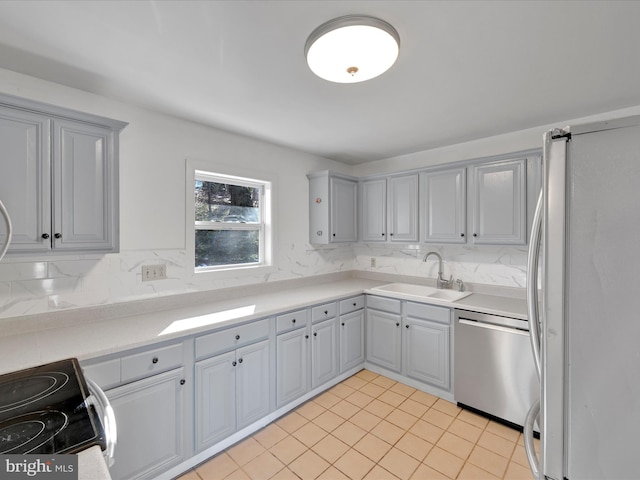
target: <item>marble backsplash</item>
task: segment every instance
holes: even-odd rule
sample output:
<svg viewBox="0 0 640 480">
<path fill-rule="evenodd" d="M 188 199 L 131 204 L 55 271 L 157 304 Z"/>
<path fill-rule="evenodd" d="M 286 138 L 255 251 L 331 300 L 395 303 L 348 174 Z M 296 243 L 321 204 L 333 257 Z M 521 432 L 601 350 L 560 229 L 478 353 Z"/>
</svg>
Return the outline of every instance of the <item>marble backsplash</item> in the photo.
<svg viewBox="0 0 640 480">
<path fill-rule="evenodd" d="M 435 278 L 438 272 L 436 259 L 433 255 L 426 263 L 421 260 L 428 251 L 437 251 L 444 258 L 444 275 L 462 279 L 466 283 L 523 288 L 526 280 L 526 246 L 519 247 L 394 245 L 360 244 L 318 247 L 291 244 L 282 246 L 278 252 L 277 269 L 268 274 L 217 279 L 213 276 L 195 277 L 191 274 L 185 250 L 127 251 L 110 255 L 90 255 L 30 258 L 8 257 L 0 265 L 0 319 L 58 311 L 74 308 L 105 305 L 164 296 L 300 278 L 339 272 L 357 271 L 425 278 Z M 162 263 L 167 265 L 167 279 L 142 283 L 141 265 Z"/>
</svg>

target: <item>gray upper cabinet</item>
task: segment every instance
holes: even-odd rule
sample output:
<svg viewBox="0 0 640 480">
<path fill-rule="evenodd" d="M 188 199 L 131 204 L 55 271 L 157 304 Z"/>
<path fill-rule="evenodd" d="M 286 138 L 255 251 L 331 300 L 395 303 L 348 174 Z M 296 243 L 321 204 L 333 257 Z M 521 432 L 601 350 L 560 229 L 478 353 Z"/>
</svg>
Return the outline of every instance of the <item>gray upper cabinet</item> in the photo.
<svg viewBox="0 0 640 480">
<path fill-rule="evenodd" d="M 417 242 L 419 237 L 418 224 L 418 173 L 363 181 L 359 184 L 360 194 L 360 240 L 367 242 Z"/>
<path fill-rule="evenodd" d="M 420 212 L 421 238 L 428 243 L 466 243 L 466 168 L 462 167 L 448 170 L 425 172 L 420 173 L 420 197 L 421 201 Z"/>
<path fill-rule="evenodd" d="M 360 182 L 359 186 L 360 202 L 359 228 L 360 234 L 360 240 L 366 242 L 383 242 L 387 240 L 386 211 L 387 207 L 386 200 L 386 179 L 377 179 Z"/>
<path fill-rule="evenodd" d="M 50 242 L 42 242 L 42 235 L 50 232 L 51 220 L 51 165 L 50 152 L 51 120 L 35 113 L 0 106 L 0 163 L 2 170 L 0 177 L 0 191 L 1 199 L 10 213 L 13 226 L 13 236 L 10 252 L 46 252 L 50 247 Z M 4 231 L 0 235 L 0 242 L 4 241 Z"/>
<path fill-rule="evenodd" d="M 324 244 L 346 242 L 355 242 L 357 238 L 357 183 L 354 179 L 347 176 L 332 173 L 328 171 L 324 171 L 308 175 L 309 183 L 309 240 L 311 244 Z"/>
<path fill-rule="evenodd" d="M 474 244 L 526 244 L 527 217 L 526 202 L 526 158 L 516 159 L 476 165 L 470 167 L 470 183 L 469 187 L 470 203 L 469 207 L 472 213 L 472 238 Z"/>
<path fill-rule="evenodd" d="M 126 123 L 7 96 L 0 95 L 0 141 L 3 147 L 0 157 L 3 173 L 0 183 L 3 201 L 12 217 L 15 233 L 9 252 L 13 254 L 25 254 L 59 252 L 117 252 L 119 248 L 118 221 L 118 165 L 119 133 Z"/>
<path fill-rule="evenodd" d="M 392 177 L 388 179 L 388 204 L 389 240 L 393 242 L 417 242 L 419 234 L 418 227 L 418 174 L 411 174 L 397 177 Z"/>
</svg>

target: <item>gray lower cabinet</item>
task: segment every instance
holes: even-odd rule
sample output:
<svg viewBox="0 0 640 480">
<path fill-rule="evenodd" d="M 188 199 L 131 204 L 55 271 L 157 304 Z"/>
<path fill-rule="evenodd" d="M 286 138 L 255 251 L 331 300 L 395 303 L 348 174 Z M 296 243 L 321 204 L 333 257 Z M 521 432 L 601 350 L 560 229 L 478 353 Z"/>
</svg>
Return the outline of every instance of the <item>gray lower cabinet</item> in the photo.
<svg viewBox="0 0 640 480">
<path fill-rule="evenodd" d="M 117 420 L 118 436 L 115 452 L 115 462 L 109 471 L 114 480 L 139 479 L 151 479 L 184 459 L 185 449 L 184 436 L 185 432 L 184 415 L 186 389 L 181 383 L 184 378 L 184 368 L 179 368 L 119 387 L 106 392 L 114 411 Z"/>
<path fill-rule="evenodd" d="M 135 350 L 90 361 L 83 365 L 84 375 L 98 384 L 105 392 L 113 408 L 116 419 L 118 436 L 114 454 L 115 462 L 109 470 L 113 480 L 146 479 L 156 478 L 160 473 L 182 462 L 191 452 L 191 410 L 189 406 L 192 400 L 191 376 L 187 371 L 187 342 L 179 342 Z"/>
<path fill-rule="evenodd" d="M 423 382 L 448 392 L 451 388 L 451 339 L 450 334 L 451 310 L 448 308 L 408 301 L 404 301 L 374 296 L 367 296 L 366 322 L 367 326 L 367 361 L 371 363 L 413 379 Z"/>
<path fill-rule="evenodd" d="M 404 346 L 406 369 L 406 375 L 416 379 L 436 386 L 446 390 L 450 389 L 449 375 L 450 369 L 449 326 L 418 319 L 408 318 L 405 323 L 405 337 Z"/>
<path fill-rule="evenodd" d="M 338 333 L 336 319 L 331 319 L 322 321 L 316 324 L 312 325 L 311 350 L 311 387 L 315 388 L 329 381 L 337 376 L 339 371 L 338 358 Z"/>
<path fill-rule="evenodd" d="M 309 390 L 309 333 L 307 328 L 301 328 L 286 333 L 278 334 L 276 342 L 276 363 L 277 367 L 276 380 L 276 386 L 277 406 L 281 407 L 301 396 Z"/>
<path fill-rule="evenodd" d="M 363 364 L 365 360 L 365 330 L 364 332 L 365 320 L 364 310 L 365 298 L 363 294 L 358 296 L 350 298 L 340 301 L 339 306 L 340 315 L 339 320 L 340 372 L 342 373 Z"/>
<path fill-rule="evenodd" d="M 270 413 L 270 381 L 269 340 L 263 340 L 195 363 L 196 390 L 195 395 L 195 420 L 196 450 L 201 450 L 212 445 Z"/>
<path fill-rule="evenodd" d="M 340 373 L 344 372 L 364 363 L 365 358 L 364 337 L 364 310 L 359 310 L 354 312 L 340 316 L 340 334 L 339 338 L 340 348 Z"/>
<path fill-rule="evenodd" d="M 402 339 L 401 325 L 402 321 L 400 301 L 381 297 L 369 296 L 367 300 L 366 339 L 366 355 L 367 361 L 395 372 L 401 373 L 401 343 Z"/>
</svg>

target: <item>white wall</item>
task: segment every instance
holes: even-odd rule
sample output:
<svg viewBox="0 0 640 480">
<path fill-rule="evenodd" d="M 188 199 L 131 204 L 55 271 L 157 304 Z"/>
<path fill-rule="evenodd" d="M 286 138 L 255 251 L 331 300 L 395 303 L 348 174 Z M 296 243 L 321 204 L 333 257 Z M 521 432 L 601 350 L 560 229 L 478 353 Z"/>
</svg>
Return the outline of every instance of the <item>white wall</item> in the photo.
<svg viewBox="0 0 640 480">
<path fill-rule="evenodd" d="M 51 311 L 56 309 L 105 304 L 155 296 L 300 277 L 351 269 L 353 264 L 351 248 L 345 247 L 317 251 L 308 244 L 308 194 L 307 173 L 327 169 L 350 173 L 351 167 L 319 157 L 266 143 L 142 109 L 103 97 L 13 72 L 0 69 L 0 92 L 130 122 L 120 136 L 120 225 L 121 253 L 112 255 L 90 255 L 55 257 L 7 257 L 0 265 L 0 318 Z M 280 189 L 276 197 L 277 240 L 276 251 L 277 271 L 269 275 L 215 280 L 193 277 L 185 256 L 185 158 L 193 158 L 209 162 L 213 171 L 227 163 L 245 169 L 275 173 Z M 169 280 L 141 283 L 140 266 L 144 263 L 167 263 Z"/>
</svg>

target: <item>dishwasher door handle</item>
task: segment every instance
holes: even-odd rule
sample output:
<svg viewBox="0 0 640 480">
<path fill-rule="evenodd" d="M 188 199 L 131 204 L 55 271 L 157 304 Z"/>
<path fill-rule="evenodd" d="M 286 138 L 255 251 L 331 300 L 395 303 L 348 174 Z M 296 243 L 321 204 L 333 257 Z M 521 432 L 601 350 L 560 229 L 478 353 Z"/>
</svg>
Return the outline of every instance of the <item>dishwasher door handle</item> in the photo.
<svg viewBox="0 0 640 480">
<path fill-rule="evenodd" d="M 518 335 L 529 336 L 529 332 L 520 329 L 488 323 L 482 322 L 475 320 L 467 320 L 460 317 L 459 322 L 460 324 L 492 330 L 510 333 L 516 334 Z"/>
</svg>

